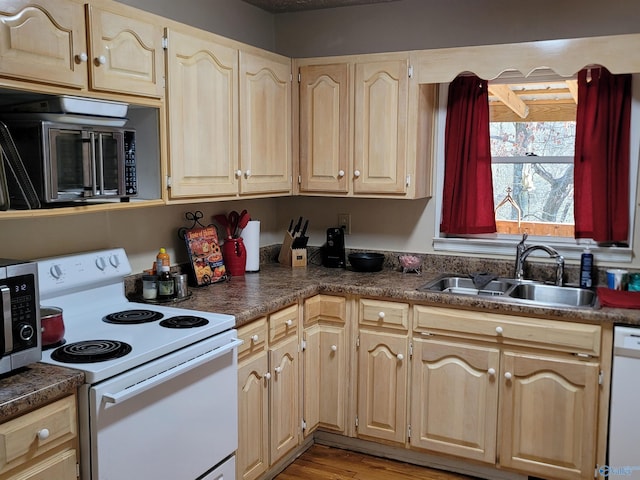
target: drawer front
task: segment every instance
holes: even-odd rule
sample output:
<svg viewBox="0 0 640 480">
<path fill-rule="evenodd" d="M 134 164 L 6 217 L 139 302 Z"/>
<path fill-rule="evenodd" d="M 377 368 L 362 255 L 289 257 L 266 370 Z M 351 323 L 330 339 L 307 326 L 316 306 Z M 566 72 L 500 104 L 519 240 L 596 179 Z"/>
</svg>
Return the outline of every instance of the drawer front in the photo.
<svg viewBox="0 0 640 480">
<path fill-rule="evenodd" d="M 429 332 L 433 331 L 445 334 L 450 333 L 457 336 L 463 336 L 467 338 L 491 338 L 501 343 L 524 346 L 546 347 L 555 350 L 599 356 L 600 350 L 601 327 L 598 325 L 584 324 L 554 320 L 550 320 L 463 310 L 417 305 L 414 313 L 416 330 Z"/>
<path fill-rule="evenodd" d="M 382 327 L 400 330 L 408 330 L 409 314 L 409 305 L 404 303 L 367 299 L 360 299 L 359 304 L 359 322 L 361 326 Z"/>
<path fill-rule="evenodd" d="M 7 480 L 22 480 L 26 479 L 33 480 L 77 480 L 77 459 L 76 450 L 65 450 L 49 457 L 47 457 L 35 464 L 10 476 Z"/>
<path fill-rule="evenodd" d="M 238 331 L 238 338 L 244 341 L 238 348 L 238 363 L 253 356 L 255 354 L 263 352 L 266 348 L 267 342 L 267 317 L 263 317 L 239 328 Z"/>
<path fill-rule="evenodd" d="M 346 298 L 337 296 L 319 294 L 304 301 L 304 326 L 307 327 L 319 321 L 344 324 L 346 320 Z"/>
<path fill-rule="evenodd" d="M 297 335 L 299 309 L 298 305 L 293 305 L 270 315 L 269 320 L 269 342 L 274 343 L 287 338 Z"/>
<path fill-rule="evenodd" d="M 75 438 L 77 434 L 76 403 L 74 395 L 62 399 L 0 425 L 0 473 L 8 470 L 53 448 Z"/>
</svg>

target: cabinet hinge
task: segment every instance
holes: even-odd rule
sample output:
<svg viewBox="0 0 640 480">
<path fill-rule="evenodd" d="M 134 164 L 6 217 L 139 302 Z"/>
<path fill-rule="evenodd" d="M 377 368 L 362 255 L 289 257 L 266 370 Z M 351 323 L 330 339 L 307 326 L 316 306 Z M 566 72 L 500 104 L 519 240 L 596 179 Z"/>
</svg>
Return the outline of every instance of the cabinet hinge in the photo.
<svg viewBox="0 0 640 480">
<path fill-rule="evenodd" d="M 412 78 L 413 76 L 413 66 L 411 65 L 409 65 L 408 70 L 408 74 L 409 78 Z"/>
<path fill-rule="evenodd" d="M 359 424 L 359 420 L 357 415 L 356 414 L 355 421 L 355 425 L 356 429 L 358 428 Z"/>
<path fill-rule="evenodd" d="M 409 358 L 411 359 L 413 356 L 413 345 L 411 342 L 409 345 Z"/>
<path fill-rule="evenodd" d="M 166 179 L 166 186 L 167 188 L 171 188 L 172 184 L 172 180 L 171 176 L 167 176 Z"/>
<path fill-rule="evenodd" d="M 163 37 L 162 40 L 162 47 L 164 50 L 168 49 L 168 37 Z"/>
<path fill-rule="evenodd" d="M 298 175 L 298 184 L 301 185 L 302 181 L 301 175 Z"/>
<path fill-rule="evenodd" d="M 406 178 L 406 186 L 409 187 L 411 183 L 411 175 L 407 175 Z"/>
<path fill-rule="evenodd" d="M 303 351 L 303 353 L 306 349 L 306 342 L 307 341 L 303 340 L 301 342 L 301 351 Z"/>
<path fill-rule="evenodd" d="M 408 438 L 410 441 L 411 437 L 411 424 L 409 424 L 407 430 L 408 434 Z"/>
<path fill-rule="evenodd" d="M 604 373 L 601 369 L 599 372 L 598 379 L 598 384 L 601 385 L 603 384 L 604 380 Z"/>
<path fill-rule="evenodd" d="M 301 80 L 301 75 L 302 74 L 298 73 L 298 81 L 300 84 Z"/>
<path fill-rule="evenodd" d="M 582 359 L 589 359 L 593 358 L 592 355 L 587 354 L 583 353 L 574 353 L 574 356 L 578 357 Z"/>
<path fill-rule="evenodd" d="M 79 463 L 76 463 L 76 477 L 79 478 L 80 478 L 80 467 Z"/>
<path fill-rule="evenodd" d="M 307 427 L 306 422 L 304 419 L 302 419 L 301 424 L 302 431 L 305 431 Z"/>
<path fill-rule="evenodd" d="M 360 339 L 358 335 L 356 338 L 356 348 L 359 348 L 360 346 Z"/>
</svg>

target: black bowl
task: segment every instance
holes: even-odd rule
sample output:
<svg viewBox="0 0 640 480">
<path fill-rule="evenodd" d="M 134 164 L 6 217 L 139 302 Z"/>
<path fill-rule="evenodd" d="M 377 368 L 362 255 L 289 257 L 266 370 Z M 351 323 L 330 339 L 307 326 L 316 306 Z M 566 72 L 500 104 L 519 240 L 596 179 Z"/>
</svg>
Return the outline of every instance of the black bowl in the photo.
<svg viewBox="0 0 640 480">
<path fill-rule="evenodd" d="M 348 255 L 349 262 L 355 271 L 366 272 L 373 272 L 380 271 L 383 266 L 385 255 L 380 253 L 365 252 L 363 253 L 352 253 Z"/>
</svg>

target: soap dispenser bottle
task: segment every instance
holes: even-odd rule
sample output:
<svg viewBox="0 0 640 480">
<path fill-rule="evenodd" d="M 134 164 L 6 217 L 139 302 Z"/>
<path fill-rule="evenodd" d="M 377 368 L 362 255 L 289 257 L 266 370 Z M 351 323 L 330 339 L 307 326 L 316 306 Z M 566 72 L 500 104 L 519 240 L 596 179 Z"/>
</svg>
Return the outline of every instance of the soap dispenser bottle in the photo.
<svg viewBox="0 0 640 480">
<path fill-rule="evenodd" d="M 587 247 L 583 252 L 581 256 L 580 269 L 580 287 L 585 288 L 591 288 L 593 284 L 592 280 L 593 264 L 594 257 L 589 248 Z"/>
</svg>

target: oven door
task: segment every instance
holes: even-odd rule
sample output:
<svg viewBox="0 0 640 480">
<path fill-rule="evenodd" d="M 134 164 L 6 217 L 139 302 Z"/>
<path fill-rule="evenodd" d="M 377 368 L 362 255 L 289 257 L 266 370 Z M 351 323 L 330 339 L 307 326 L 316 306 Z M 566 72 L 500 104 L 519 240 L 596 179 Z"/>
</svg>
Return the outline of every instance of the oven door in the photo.
<svg viewBox="0 0 640 480">
<path fill-rule="evenodd" d="M 237 425 L 237 350 L 236 330 L 230 330 L 193 345 L 93 386 L 87 386 L 88 411 L 81 414 L 88 423 L 88 431 L 81 431 L 83 480 L 113 479 L 155 479 L 194 480 L 207 474 L 217 465 L 235 452 L 238 440 Z"/>
</svg>

